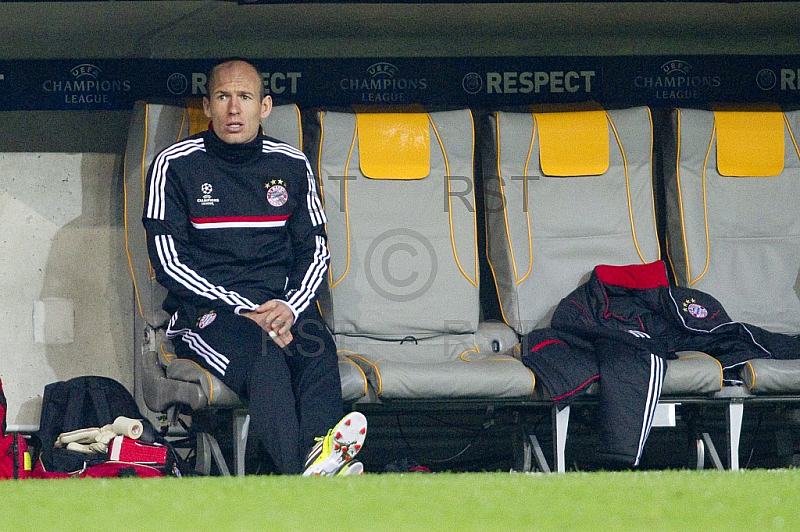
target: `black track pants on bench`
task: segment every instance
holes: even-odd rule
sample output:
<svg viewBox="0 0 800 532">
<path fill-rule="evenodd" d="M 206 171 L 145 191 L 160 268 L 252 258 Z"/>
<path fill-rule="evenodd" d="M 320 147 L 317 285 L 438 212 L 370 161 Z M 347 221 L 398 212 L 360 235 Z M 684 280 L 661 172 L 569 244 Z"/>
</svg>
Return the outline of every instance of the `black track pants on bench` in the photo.
<svg viewBox="0 0 800 532">
<path fill-rule="evenodd" d="M 600 341 L 596 343 L 598 364 L 600 371 L 600 395 L 601 443 L 600 458 L 607 461 L 632 466 L 638 465 L 651 427 L 666 371 L 666 361 L 660 357 L 621 343 Z"/>
</svg>

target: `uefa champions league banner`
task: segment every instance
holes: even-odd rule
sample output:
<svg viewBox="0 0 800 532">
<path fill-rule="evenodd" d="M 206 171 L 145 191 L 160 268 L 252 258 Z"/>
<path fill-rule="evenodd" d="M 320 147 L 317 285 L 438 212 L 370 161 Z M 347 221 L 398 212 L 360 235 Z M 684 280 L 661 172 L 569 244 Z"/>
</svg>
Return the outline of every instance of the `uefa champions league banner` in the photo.
<svg viewBox="0 0 800 532">
<path fill-rule="evenodd" d="M 789 106 L 800 102 L 800 56 L 628 56 L 618 57 L 391 58 L 323 59 L 251 59 L 261 72 L 265 88 L 277 103 L 295 103 L 302 107 L 417 104 L 430 106 L 486 108 L 594 101 L 607 106 L 634 105 L 700 107 L 719 102 L 773 102 Z M 84 60 L 25 60 L 0 62 L 0 110 L 129 110 L 138 99 L 166 101 L 205 95 L 206 73 L 214 60 L 88 59 Z"/>
</svg>

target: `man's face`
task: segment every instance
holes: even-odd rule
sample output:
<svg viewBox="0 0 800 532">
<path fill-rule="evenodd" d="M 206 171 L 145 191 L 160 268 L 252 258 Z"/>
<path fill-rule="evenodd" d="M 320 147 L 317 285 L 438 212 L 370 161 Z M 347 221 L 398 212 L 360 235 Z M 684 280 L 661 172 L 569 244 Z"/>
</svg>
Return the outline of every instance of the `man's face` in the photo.
<svg viewBox="0 0 800 532">
<path fill-rule="evenodd" d="M 259 73 L 247 63 L 233 60 L 216 68 L 209 82 L 209 94 L 203 101 L 205 114 L 212 120 L 215 133 L 225 142 L 231 144 L 242 144 L 252 141 L 258 134 L 261 119 L 268 116 L 272 107 L 271 97 L 267 95 L 263 99 L 259 99 L 262 82 Z"/>
</svg>

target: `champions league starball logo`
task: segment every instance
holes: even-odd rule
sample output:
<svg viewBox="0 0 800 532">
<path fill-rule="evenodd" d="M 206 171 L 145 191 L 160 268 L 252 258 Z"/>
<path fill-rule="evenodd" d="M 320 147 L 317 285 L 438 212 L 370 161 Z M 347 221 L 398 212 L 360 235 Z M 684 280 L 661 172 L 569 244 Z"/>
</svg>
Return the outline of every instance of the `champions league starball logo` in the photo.
<svg viewBox="0 0 800 532">
<path fill-rule="evenodd" d="M 214 198 L 210 195 L 213 191 L 213 186 L 209 183 L 205 182 L 201 186 L 202 197 L 196 199 L 197 203 L 207 206 L 213 206 L 220 201 L 218 198 Z"/>
</svg>

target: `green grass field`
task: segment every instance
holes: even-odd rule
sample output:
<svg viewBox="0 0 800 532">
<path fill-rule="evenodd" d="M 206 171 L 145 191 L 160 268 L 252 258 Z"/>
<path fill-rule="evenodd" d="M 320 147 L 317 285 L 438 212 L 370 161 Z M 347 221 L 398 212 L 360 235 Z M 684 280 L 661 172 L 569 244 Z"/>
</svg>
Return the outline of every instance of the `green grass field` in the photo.
<svg viewBox="0 0 800 532">
<path fill-rule="evenodd" d="M 709 471 L 658 471 L 654 472 L 538 474 L 482 473 L 448 474 L 368 474 L 360 477 L 318 478 L 251 476 L 242 478 L 88 479 L 8 481 L 0 483 L 0 498 L 3 502 L 0 523 L 1 530 L 324 530 L 328 531 L 385 530 L 635 530 L 660 531 L 717 530 L 736 531 L 800 530 L 800 470 Z"/>
</svg>

